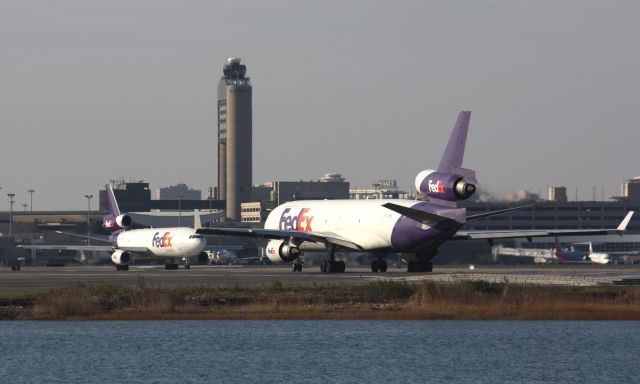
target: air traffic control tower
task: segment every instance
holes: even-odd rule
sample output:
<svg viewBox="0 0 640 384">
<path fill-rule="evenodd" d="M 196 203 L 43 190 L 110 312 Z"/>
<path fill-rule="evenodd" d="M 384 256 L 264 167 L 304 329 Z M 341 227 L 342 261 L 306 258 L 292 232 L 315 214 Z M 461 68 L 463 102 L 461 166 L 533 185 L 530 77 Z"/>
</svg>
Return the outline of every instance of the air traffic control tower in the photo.
<svg viewBox="0 0 640 384">
<path fill-rule="evenodd" d="M 223 74 L 218 86 L 218 198 L 226 201 L 226 216 L 234 220 L 240 220 L 241 203 L 251 201 L 252 185 L 252 89 L 249 77 L 246 77 L 246 66 L 242 64 L 240 58 L 228 58 L 223 69 Z"/>
</svg>

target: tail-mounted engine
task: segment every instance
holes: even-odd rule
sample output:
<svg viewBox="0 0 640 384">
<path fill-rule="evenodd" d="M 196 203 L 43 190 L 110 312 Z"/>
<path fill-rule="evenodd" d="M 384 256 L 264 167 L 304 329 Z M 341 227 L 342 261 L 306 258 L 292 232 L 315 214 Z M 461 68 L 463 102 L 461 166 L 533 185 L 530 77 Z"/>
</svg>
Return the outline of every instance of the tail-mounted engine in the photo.
<svg viewBox="0 0 640 384">
<path fill-rule="evenodd" d="M 129 228 L 132 224 L 133 222 L 132 218 L 129 215 L 123 214 L 116 217 L 116 222 L 119 227 L 125 229 Z"/>
<path fill-rule="evenodd" d="M 129 262 L 131 258 L 129 252 L 120 250 L 115 250 L 112 255 L 111 258 L 113 262 L 117 265 L 127 265 Z"/>
<path fill-rule="evenodd" d="M 287 243 L 282 240 L 270 240 L 267 245 L 266 250 L 267 256 L 271 262 L 291 262 L 298 258 L 301 254 L 300 250 L 297 246 Z"/>
<path fill-rule="evenodd" d="M 432 198 L 454 202 L 460 200 L 464 200 L 472 196 L 476 190 L 476 185 L 475 174 L 471 171 L 459 168 L 455 168 L 455 173 L 447 173 L 434 170 L 425 170 L 419 173 L 415 180 L 416 190 Z"/>
</svg>

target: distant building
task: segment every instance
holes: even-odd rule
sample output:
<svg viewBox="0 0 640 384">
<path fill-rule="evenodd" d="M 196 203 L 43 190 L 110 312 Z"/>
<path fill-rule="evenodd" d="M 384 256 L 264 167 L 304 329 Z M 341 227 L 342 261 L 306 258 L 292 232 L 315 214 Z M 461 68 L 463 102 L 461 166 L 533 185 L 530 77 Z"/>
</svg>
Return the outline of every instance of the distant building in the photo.
<svg viewBox="0 0 640 384">
<path fill-rule="evenodd" d="M 177 184 L 171 186 L 158 189 L 154 190 L 152 198 L 154 200 L 177 200 L 181 198 L 184 200 L 201 200 L 202 195 L 201 190 L 190 189 L 186 184 Z"/>
<path fill-rule="evenodd" d="M 547 190 L 547 194 L 548 196 L 547 200 L 549 201 L 562 202 L 567 202 L 568 200 L 566 187 L 553 187 L 549 186 Z"/>
<path fill-rule="evenodd" d="M 341 175 L 336 173 L 330 174 L 325 174 L 319 181 L 276 181 L 268 182 L 262 185 L 254 186 L 252 191 L 252 195 L 255 201 L 272 201 L 276 206 L 294 200 L 300 200 L 349 199 L 349 182 L 344 181 Z"/>
<path fill-rule="evenodd" d="M 640 176 L 639 176 L 632 179 L 624 181 L 622 185 L 622 197 L 624 200 L 638 202 L 640 201 Z"/>
<path fill-rule="evenodd" d="M 380 180 L 372 185 L 373 188 L 353 188 L 349 190 L 349 199 L 384 199 L 413 198 L 408 193 L 398 189 L 396 180 L 391 179 L 389 180 Z"/>
<path fill-rule="evenodd" d="M 349 199 L 349 184 L 339 173 L 328 173 L 316 181 L 274 181 L 265 183 L 257 186 L 253 186 L 252 193 L 253 202 L 242 204 L 241 221 L 247 223 L 254 223 L 259 216 L 262 224 L 273 207 L 290 201 L 299 200 L 322 200 Z"/>
<path fill-rule="evenodd" d="M 115 197 L 118 202 L 119 207 L 122 212 L 135 211 L 147 211 L 149 203 L 151 200 L 151 193 L 148 183 L 141 181 L 135 182 L 111 181 Z M 99 190 L 99 209 L 102 211 L 109 211 L 106 196 L 106 190 Z"/>
<path fill-rule="evenodd" d="M 249 224 L 258 224 L 264 223 L 268 215 L 274 207 L 271 202 L 261 202 L 256 202 L 242 203 L 241 208 L 241 222 Z"/>
<path fill-rule="evenodd" d="M 121 182 L 117 183 L 112 183 L 115 196 L 121 212 L 148 212 L 154 210 L 178 211 L 179 209 L 184 211 L 197 209 L 202 210 L 220 210 L 225 208 L 225 201 L 209 199 L 201 200 L 176 199 L 162 200 L 152 200 L 149 188 L 149 184 L 141 181 L 128 183 Z M 107 203 L 105 190 L 99 190 L 99 209 L 104 212 L 108 211 L 108 207 Z"/>
</svg>

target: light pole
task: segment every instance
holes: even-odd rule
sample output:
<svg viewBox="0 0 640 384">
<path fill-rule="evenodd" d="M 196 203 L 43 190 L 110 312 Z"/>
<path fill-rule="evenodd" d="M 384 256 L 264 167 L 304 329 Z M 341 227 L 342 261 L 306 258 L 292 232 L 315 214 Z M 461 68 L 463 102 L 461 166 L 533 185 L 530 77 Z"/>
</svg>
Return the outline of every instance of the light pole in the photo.
<svg viewBox="0 0 640 384">
<path fill-rule="evenodd" d="M 87 216 L 87 245 L 90 245 L 90 237 L 89 239 L 90 233 L 90 203 L 91 199 L 93 196 L 92 194 L 88 194 L 83 197 L 87 198 L 88 203 Z"/>
<path fill-rule="evenodd" d="M 14 199 L 15 195 L 14 193 L 8 193 L 7 195 L 10 199 L 10 215 L 9 220 L 10 218 L 9 227 L 9 235 L 12 236 L 12 222 L 13 216 L 12 218 L 13 212 L 13 206 L 14 202 L 13 197 Z"/>
<path fill-rule="evenodd" d="M 213 188 L 211 187 L 209 187 L 209 195 L 207 198 L 209 201 L 209 215 L 211 215 L 212 211 L 212 201 L 214 197 L 213 196 Z M 211 219 L 209 219 L 208 226 L 211 227 Z"/>
<path fill-rule="evenodd" d="M 178 206 L 179 210 L 178 221 L 178 227 L 181 227 L 181 204 L 182 198 L 185 196 L 181 195 L 178 195 Z"/>
<path fill-rule="evenodd" d="M 33 209 L 33 194 L 35 191 L 35 189 L 29 189 L 28 191 L 30 194 L 30 210 L 32 213 Z"/>
</svg>

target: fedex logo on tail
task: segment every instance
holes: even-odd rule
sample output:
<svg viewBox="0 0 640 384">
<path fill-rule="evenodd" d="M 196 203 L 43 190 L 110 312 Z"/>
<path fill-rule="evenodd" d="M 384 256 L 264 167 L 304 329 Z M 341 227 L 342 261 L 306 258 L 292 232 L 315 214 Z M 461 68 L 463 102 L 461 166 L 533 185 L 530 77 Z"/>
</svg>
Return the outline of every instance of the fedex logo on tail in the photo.
<svg viewBox="0 0 640 384">
<path fill-rule="evenodd" d="M 444 184 L 442 181 L 438 180 L 434 181 L 430 179 L 428 182 L 428 186 L 429 192 L 436 193 L 443 193 L 445 192 L 444 188 Z"/>
<path fill-rule="evenodd" d="M 279 230 L 298 230 L 304 232 L 312 232 L 312 223 L 314 216 L 308 215 L 310 208 L 303 208 L 299 211 L 297 215 L 291 213 L 291 208 L 285 208 L 280 218 L 279 225 Z"/>
<path fill-rule="evenodd" d="M 105 229 L 110 230 L 118 228 L 117 224 L 114 219 L 110 216 L 106 216 L 103 220 L 103 225 Z"/>
<path fill-rule="evenodd" d="M 160 232 L 156 232 L 153 237 L 152 240 L 152 246 L 158 248 L 172 247 L 171 241 L 173 236 L 169 236 L 171 232 L 165 232 L 163 236 L 160 236 Z"/>
</svg>

